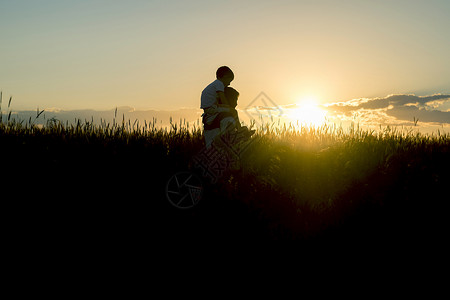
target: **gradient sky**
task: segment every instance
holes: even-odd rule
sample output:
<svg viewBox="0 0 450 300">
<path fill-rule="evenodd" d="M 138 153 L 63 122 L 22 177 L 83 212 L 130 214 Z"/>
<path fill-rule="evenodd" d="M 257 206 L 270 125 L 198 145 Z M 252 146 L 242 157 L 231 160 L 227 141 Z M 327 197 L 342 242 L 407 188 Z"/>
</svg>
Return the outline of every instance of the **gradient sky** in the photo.
<svg viewBox="0 0 450 300">
<path fill-rule="evenodd" d="M 201 90 L 214 79 L 217 66 L 228 65 L 235 71 L 235 80 L 230 84 L 241 92 L 240 105 L 245 107 L 263 90 L 279 105 L 286 105 L 312 96 L 324 104 L 366 97 L 385 97 L 390 94 L 403 94 L 430 95 L 436 93 L 450 93 L 450 0 L 402 1 L 326 0 L 264 1 L 221 1 L 77 0 L 0 0 L 0 89 L 5 97 L 14 96 L 12 105 L 15 109 L 56 108 L 71 109 L 110 109 L 117 106 L 130 106 L 139 109 L 176 109 L 182 107 L 199 107 Z"/>
</svg>

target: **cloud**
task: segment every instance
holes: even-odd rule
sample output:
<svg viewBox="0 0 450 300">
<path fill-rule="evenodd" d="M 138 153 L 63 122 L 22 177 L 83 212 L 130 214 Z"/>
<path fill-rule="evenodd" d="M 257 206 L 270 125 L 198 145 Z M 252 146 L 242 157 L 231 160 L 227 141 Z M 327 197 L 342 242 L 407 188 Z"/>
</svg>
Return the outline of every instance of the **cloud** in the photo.
<svg viewBox="0 0 450 300">
<path fill-rule="evenodd" d="M 428 96 L 419 96 L 408 94 L 398 94 L 375 98 L 362 98 L 339 102 L 320 105 L 321 109 L 326 110 L 328 121 L 338 123 L 354 122 L 363 125 L 375 126 L 384 125 L 401 125 L 410 126 L 415 125 L 415 120 L 419 120 L 419 127 L 450 126 L 450 94 L 439 94 Z M 74 124 L 79 118 L 82 122 L 86 121 L 96 124 L 116 122 L 120 124 L 124 118 L 127 123 L 129 119 L 132 124 L 138 119 L 140 127 L 146 124 L 154 124 L 158 127 L 170 127 L 170 120 L 177 124 L 186 122 L 201 128 L 201 115 L 203 111 L 197 108 L 182 108 L 172 111 L 138 110 L 128 106 L 122 106 L 108 110 L 101 111 L 93 110 L 66 110 L 55 108 L 48 108 L 36 119 L 37 111 L 12 111 L 11 119 L 30 121 L 34 124 L 45 124 L 50 120 L 57 120 L 63 123 Z M 251 119 L 258 120 L 262 117 L 268 122 L 277 121 L 279 117 L 286 117 L 289 122 L 290 111 L 301 108 L 296 104 L 288 104 L 276 107 L 264 106 L 257 106 L 253 108 L 238 109 L 240 119 L 249 125 Z M 8 117 L 8 112 L 3 111 L 3 121 Z"/>
<path fill-rule="evenodd" d="M 450 124 L 450 111 L 443 108 L 446 103 L 450 102 L 450 95 L 446 94 L 439 94 L 428 96 L 419 96 L 408 94 L 401 94 L 397 95 L 391 95 L 381 98 L 368 98 L 354 99 L 349 101 L 334 103 L 325 106 L 331 118 L 358 118 L 358 120 L 364 120 L 370 123 L 379 122 L 379 124 L 412 124 L 414 118 L 424 122 L 438 124 Z"/>
<path fill-rule="evenodd" d="M 394 107 L 394 109 L 388 110 L 388 114 L 397 118 L 401 120 L 411 120 L 411 116 L 423 122 L 434 123 L 441 123 L 450 124 L 450 112 L 441 111 L 439 110 L 430 110 L 423 108 L 419 108 L 415 106 L 402 106 L 398 107 Z"/>
</svg>

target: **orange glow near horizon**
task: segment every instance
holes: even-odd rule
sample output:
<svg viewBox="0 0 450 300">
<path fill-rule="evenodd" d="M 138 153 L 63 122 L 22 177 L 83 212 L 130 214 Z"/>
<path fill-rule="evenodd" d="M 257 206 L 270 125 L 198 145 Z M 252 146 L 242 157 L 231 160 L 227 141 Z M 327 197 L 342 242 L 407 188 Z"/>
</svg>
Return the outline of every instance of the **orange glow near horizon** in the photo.
<svg viewBox="0 0 450 300">
<path fill-rule="evenodd" d="M 288 114 L 289 119 L 294 122 L 298 122 L 305 125 L 314 126 L 318 126 L 322 125 L 325 121 L 326 111 L 321 109 L 316 99 L 312 97 L 308 97 L 297 102 L 297 106 L 289 111 Z"/>
</svg>

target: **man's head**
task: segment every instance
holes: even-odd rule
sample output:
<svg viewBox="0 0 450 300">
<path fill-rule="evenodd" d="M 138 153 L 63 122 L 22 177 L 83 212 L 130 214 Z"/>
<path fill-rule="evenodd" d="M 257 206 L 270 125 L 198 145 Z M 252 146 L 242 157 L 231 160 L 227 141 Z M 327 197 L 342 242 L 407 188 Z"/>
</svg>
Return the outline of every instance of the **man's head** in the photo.
<svg viewBox="0 0 450 300">
<path fill-rule="evenodd" d="M 222 66 L 218 68 L 216 72 L 216 78 L 221 81 L 224 85 L 226 87 L 232 82 L 234 78 L 234 74 L 230 68 L 226 66 Z"/>
<path fill-rule="evenodd" d="M 233 88 L 229 87 L 225 87 L 224 91 L 226 99 L 227 99 L 230 106 L 234 108 L 237 106 L 238 96 L 239 98 L 239 92 Z"/>
</svg>

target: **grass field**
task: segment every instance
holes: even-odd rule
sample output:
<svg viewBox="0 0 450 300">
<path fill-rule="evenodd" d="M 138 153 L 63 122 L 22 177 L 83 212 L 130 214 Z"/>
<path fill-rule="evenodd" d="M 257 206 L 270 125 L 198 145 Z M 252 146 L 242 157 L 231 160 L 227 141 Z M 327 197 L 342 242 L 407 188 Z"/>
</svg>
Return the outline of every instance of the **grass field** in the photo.
<svg viewBox="0 0 450 300">
<path fill-rule="evenodd" d="M 52 120 L 43 127 L 34 126 L 32 120 L 21 122 L 10 120 L 3 114 L 0 126 L 0 144 L 2 199 L 16 208 L 11 212 L 12 226 L 47 236 L 80 236 L 97 241 L 124 239 L 131 243 L 166 240 L 194 240 L 247 241 L 284 240 L 311 243 L 324 243 L 435 242 L 445 236 L 448 220 L 446 211 L 450 178 L 450 136 L 446 134 L 422 135 L 411 130 L 400 131 L 389 127 L 375 131 L 362 130 L 355 126 L 345 129 L 333 126 L 277 128 L 269 126 L 259 128 L 250 145 L 242 155 L 241 170 L 225 170 L 214 184 L 197 168 L 194 159 L 204 148 L 202 129 L 173 123 L 171 131 L 157 128 L 153 122 L 138 125 L 130 122 L 96 125 L 86 121 L 71 125 Z M 171 205 L 166 196 L 167 181 L 176 173 L 182 171 L 194 172 L 200 178 L 203 188 L 201 200 L 195 208 L 180 210 Z"/>
</svg>

